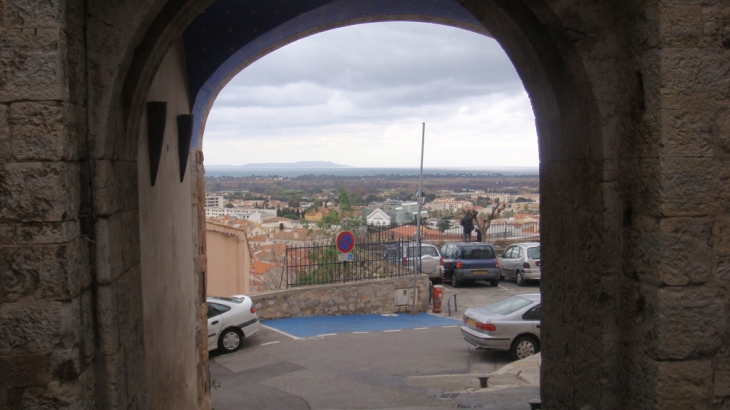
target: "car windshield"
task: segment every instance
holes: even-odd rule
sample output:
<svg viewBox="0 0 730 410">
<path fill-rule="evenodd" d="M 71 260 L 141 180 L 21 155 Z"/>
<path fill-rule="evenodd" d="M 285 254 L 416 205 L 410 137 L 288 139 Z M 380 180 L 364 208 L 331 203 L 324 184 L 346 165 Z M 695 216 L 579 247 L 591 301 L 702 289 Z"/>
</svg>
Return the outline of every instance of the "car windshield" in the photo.
<svg viewBox="0 0 730 410">
<path fill-rule="evenodd" d="M 243 300 L 239 298 L 223 297 L 210 297 L 210 299 L 214 300 L 216 299 L 238 304 L 243 303 Z"/>
<path fill-rule="evenodd" d="M 527 250 L 527 255 L 529 259 L 540 259 L 540 247 L 539 246 L 537 247 L 528 248 Z"/>
<path fill-rule="evenodd" d="M 421 256 L 438 256 L 438 252 L 437 252 L 436 248 L 423 246 L 422 248 L 421 246 Z M 418 256 L 418 248 L 416 247 L 412 247 L 408 249 L 409 256 Z"/>
<path fill-rule="evenodd" d="M 514 296 L 484 307 L 485 310 L 502 315 L 510 314 L 518 310 L 531 304 L 533 302 L 518 296 Z"/>
<path fill-rule="evenodd" d="M 465 246 L 462 250 L 462 259 L 494 259 L 495 257 L 494 251 L 492 247 L 486 245 L 484 246 Z"/>
</svg>

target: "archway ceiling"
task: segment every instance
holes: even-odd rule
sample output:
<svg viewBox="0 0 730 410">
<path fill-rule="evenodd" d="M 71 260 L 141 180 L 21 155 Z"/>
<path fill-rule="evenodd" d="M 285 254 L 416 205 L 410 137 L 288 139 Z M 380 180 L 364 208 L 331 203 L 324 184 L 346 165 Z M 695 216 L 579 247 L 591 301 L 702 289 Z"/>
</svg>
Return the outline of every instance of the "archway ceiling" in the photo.
<svg viewBox="0 0 730 410">
<path fill-rule="evenodd" d="M 453 0 L 224 0 L 217 0 L 193 21 L 183 34 L 186 54 L 190 93 L 196 124 L 196 131 L 200 131 L 200 119 L 222 82 L 227 81 L 242 64 L 265 50 L 321 28 L 335 27 L 360 22 L 394 20 L 447 22 L 452 25 L 486 33 L 480 22 Z M 197 144 L 198 135 L 194 135 L 193 147 Z"/>
</svg>

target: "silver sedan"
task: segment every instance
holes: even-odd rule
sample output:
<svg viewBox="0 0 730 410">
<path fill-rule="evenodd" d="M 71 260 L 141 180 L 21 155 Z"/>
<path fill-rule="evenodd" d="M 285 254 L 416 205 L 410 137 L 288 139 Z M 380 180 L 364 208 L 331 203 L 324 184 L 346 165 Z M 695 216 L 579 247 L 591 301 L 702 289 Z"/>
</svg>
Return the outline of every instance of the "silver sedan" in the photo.
<svg viewBox="0 0 730 410">
<path fill-rule="evenodd" d="M 541 294 L 525 294 L 511 297 L 484 307 L 467 309 L 463 316 L 464 325 L 460 329 L 465 340 L 472 345 L 485 349 L 509 351 L 514 360 L 519 360 L 538 353 L 540 348 L 540 310 Z"/>
</svg>

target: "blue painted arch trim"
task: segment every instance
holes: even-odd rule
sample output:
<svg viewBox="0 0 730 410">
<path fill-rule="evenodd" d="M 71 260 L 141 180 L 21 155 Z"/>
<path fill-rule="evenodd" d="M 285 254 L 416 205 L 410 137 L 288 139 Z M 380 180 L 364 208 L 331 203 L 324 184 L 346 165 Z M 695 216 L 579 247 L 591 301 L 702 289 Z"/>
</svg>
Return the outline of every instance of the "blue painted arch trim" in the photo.
<svg viewBox="0 0 730 410">
<path fill-rule="evenodd" d="M 202 149 L 202 138 L 208 114 L 218 94 L 232 78 L 250 64 L 275 50 L 302 38 L 328 30 L 358 24 L 391 21 L 408 21 L 440 24 L 464 29 L 486 35 L 490 35 L 480 22 L 453 0 L 410 1 L 406 0 L 336 0 L 328 3 L 292 18 L 261 35 L 234 51 L 210 74 L 202 85 L 197 89 L 191 85 L 191 93 L 194 97 L 192 112 L 194 119 L 193 136 L 190 147 Z"/>
</svg>

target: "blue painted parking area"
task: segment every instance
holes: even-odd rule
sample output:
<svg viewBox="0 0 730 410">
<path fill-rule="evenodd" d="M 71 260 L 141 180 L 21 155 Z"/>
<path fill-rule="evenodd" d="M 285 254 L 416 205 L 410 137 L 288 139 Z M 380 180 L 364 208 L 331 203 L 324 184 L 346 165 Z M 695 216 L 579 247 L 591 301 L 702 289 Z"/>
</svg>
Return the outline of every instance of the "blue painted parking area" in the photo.
<svg viewBox="0 0 730 410">
<path fill-rule="evenodd" d="M 383 315 L 378 314 L 311 317 L 291 318 L 267 320 L 261 324 L 299 338 L 309 337 L 327 334 L 332 334 L 356 332 L 365 332 L 388 331 L 430 327 L 456 326 L 461 324 L 460 321 L 431 315 L 426 313 L 420 313 L 416 315 L 404 314 Z"/>
</svg>

